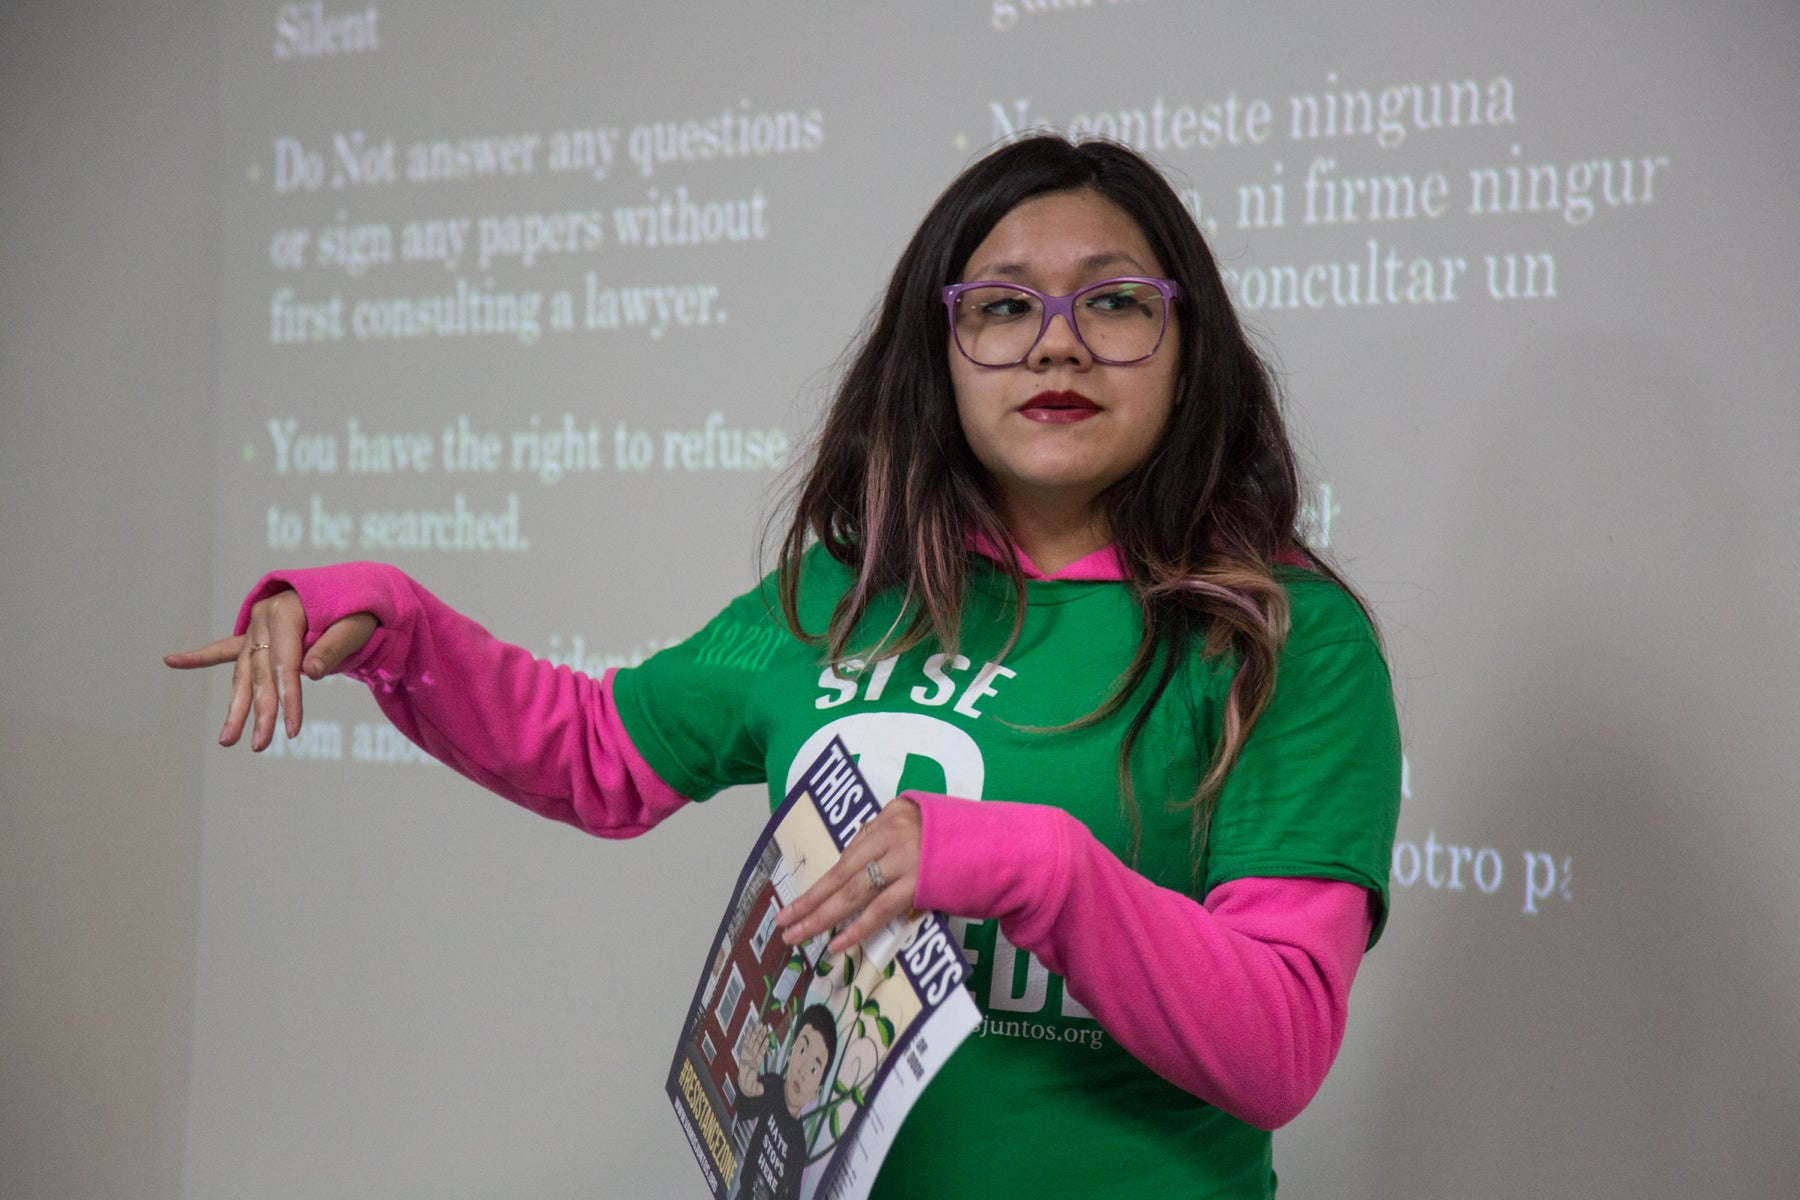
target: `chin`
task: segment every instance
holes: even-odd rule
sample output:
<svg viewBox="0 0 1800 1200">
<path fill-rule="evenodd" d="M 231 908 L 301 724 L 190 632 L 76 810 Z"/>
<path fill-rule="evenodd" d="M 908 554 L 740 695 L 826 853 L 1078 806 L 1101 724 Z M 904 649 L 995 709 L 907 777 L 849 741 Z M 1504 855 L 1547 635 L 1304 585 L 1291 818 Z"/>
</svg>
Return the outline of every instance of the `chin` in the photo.
<svg viewBox="0 0 1800 1200">
<path fill-rule="evenodd" d="M 1117 475 L 1096 469 L 1090 464 L 1043 464 L 1028 470 L 1016 472 L 1010 477 L 1016 486 L 1029 491 L 1052 493 L 1079 492 L 1097 494 L 1116 481 Z"/>
</svg>

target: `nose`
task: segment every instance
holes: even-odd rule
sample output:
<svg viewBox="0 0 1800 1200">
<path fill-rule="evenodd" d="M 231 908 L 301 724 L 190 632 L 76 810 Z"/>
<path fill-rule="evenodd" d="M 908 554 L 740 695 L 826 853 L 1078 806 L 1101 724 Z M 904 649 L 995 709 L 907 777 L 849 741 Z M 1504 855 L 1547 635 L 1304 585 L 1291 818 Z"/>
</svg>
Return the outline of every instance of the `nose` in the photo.
<svg viewBox="0 0 1800 1200">
<path fill-rule="evenodd" d="M 1084 371 L 1093 365 L 1092 355 L 1075 331 L 1070 317 L 1062 312 L 1051 316 L 1049 323 L 1042 333 L 1030 356 L 1030 366 L 1036 370 L 1046 370 L 1059 365 L 1070 365 Z"/>
</svg>

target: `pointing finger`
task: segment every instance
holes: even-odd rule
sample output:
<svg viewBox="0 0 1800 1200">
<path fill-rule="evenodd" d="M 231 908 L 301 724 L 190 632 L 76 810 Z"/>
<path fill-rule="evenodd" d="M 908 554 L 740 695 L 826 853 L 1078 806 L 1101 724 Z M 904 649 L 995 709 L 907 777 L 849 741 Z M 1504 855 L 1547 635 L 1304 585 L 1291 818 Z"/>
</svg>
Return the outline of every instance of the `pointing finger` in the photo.
<svg viewBox="0 0 1800 1200">
<path fill-rule="evenodd" d="M 198 649 L 168 654 L 163 657 L 164 664 L 172 668 L 186 670 L 221 665 L 234 660 L 238 657 L 244 640 L 242 636 L 228 636 Z"/>
</svg>

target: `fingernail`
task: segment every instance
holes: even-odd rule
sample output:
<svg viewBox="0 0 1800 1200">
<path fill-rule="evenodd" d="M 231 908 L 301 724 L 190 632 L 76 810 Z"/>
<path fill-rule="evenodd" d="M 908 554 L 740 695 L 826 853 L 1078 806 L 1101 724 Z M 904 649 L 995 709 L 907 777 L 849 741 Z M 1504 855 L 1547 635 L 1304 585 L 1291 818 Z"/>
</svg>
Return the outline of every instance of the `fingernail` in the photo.
<svg viewBox="0 0 1800 1200">
<path fill-rule="evenodd" d="M 309 677 L 316 679 L 322 677 L 324 670 L 323 662 L 315 658 L 309 658 L 303 663 L 303 668 Z"/>
</svg>

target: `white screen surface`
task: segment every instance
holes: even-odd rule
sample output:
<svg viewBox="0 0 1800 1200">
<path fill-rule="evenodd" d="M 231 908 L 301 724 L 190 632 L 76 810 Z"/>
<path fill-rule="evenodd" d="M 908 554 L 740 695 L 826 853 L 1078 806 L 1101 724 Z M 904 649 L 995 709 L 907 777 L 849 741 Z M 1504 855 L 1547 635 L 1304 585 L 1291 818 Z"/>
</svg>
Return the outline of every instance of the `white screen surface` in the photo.
<svg viewBox="0 0 1800 1200">
<path fill-rule="evenodd" d="M 752 549 L 777 473 L 724 465 L 731 434 L 797 454 L 841 353 L 929 199 L 982 147 L 1039 121 L 1138 139 L 1191 194 L 1244 309 L 1280 364 L 1316 486 L 1316 528 L 1384 620 L 1405 722 L 1408 768 L 1391 931 L 1365 968 L 1343 1057 L 1316 1106 L 1276 1143 L 1285 1188 L 1301 1195 L 1777 1195 L 1796 1173 L 1783 1133 L 1796 1063 L 1792 777 L 1781 752 L 1795 725 L 1793 381 L 1793 18 L 1784 10 L 1534 6 L 1450 19 L 1428 5 L 1350 16 L 1140 0 L 1133 4 L 836 6 L 809 3 L 456 10 L 384 3 L 373 21 L 332 25 L 333 54 L 287 54 L 314 18 L 371 11 L 274 5 L 221 12 L 216 576 L 245 589 L 268 566 L 385 557 L 509 639 L 603 669 L 686 635 L 753 579 Z M 728 796 L 631 846 L 599 845 L 510 809 L 429 763 L 387 762 L 374 707 L 349 683 L 309 692 L 309 734 L 276 756 L 218 755 L 206 772 L 183 1184 L 190 1195 L 684 1195 L 694 1168 L 659 1095 L 676 1019 L 759 805 Z M 445 298 L 464 333 L 394 338 L 395 303 Z M 586 131 L 612 160 L 557 167 L 557 135 Z M 557 243 L 525 256 L 500 243 L 515 218 Z M 434 234 L 468 222 L 455 263 L 431 260 Z M 451 545 L 407 548 L 410 527 L 452 530 Z"/>
</svg>

